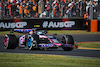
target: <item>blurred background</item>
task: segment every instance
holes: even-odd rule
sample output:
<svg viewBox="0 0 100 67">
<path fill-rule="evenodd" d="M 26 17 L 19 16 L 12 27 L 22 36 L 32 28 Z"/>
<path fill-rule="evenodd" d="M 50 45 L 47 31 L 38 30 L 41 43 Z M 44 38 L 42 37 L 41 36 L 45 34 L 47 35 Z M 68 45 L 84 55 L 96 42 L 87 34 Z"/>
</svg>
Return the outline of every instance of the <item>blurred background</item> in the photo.
<svg viewBox="0 0 100 67">
<path fill-rule="evenodd" d="M 10 19 L 23 18 L 21 19 L 28 18 L 78 18 L 93 19 L 100 19 L 100 0 L 0 0 L 0 19 Z"/>
</svg>

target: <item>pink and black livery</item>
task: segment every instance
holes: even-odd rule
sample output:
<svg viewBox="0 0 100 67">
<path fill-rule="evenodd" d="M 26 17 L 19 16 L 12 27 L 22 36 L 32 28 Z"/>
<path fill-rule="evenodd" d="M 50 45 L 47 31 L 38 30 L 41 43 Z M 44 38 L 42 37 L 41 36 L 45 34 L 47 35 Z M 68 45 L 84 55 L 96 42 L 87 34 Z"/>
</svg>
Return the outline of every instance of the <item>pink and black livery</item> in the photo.
<svg viewBox="0 0 100 67">
<path fill-rule="evenodd" d="M 24 32 L 29 32 L 29 34 L 26 34 L 18 38 L 13 34 L 9 34 L 5 35 L 4 42 L 4 48 L 7 49 L 15 49 L 17 46 L 24 49 L 30 49 L 28 50 L 35 49 L 44 49 L 42 50 L 52 49 L 63 48 L 65 52 L 66 51 L 71 51 L 74 47 L 75 45 L 75 48 L 79 48 L 78 47 L 77 43 L 74 43 L 74 40 L 72 36 L 71 35 L 67 35 L 65 34 L 61 36 L 63 37 L 59 38 L 55 37 L 58 35 L 49 35 L 45 34 L 48 32 L 43 30 L 29 29 L 16 29 L 13 31 Z"/>
</svg>

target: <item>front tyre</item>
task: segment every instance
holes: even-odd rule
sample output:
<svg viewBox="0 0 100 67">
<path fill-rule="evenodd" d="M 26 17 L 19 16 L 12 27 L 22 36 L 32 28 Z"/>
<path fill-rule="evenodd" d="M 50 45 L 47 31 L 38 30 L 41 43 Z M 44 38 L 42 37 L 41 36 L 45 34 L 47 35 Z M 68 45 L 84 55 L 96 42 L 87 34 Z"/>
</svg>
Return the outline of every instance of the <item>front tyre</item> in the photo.
<svg viewBox="0 0 100 67">
<path fill-rule="evenodd" d="M 74 45 L 74 40 L 72 36 L 70 35 L 63 35 L 62 39 L 62 43 L 65 44 L 70 44 L 72 46 Z M 65 50 L 63 51 L 71 51 L 73 48 L 74 47 L 67 47 L 63 45 L 63 47 L 61 47 Z"/>
<path fill-rule="evenodd" d="M 74 45 L 74 40 L 72 36 L 70 35 L 64 35 L 62 38 L 62 43 L 65 44 L 70 44 Z"/>
<path fill-rule="evenodd" d="M 68 48 L 64 48 L 63 47 L 64 51 L 69 51 L 73 50 L 73 48 L 67 47 Z"/>
<path fill-rule="evenodd" d="M 16 36 L 11 34 L 7 34 L 6 36 L 5 34 L 4 41 L 4 48 L 7 49 L 15 49 L 17 45 L 17 40 Z"/>
<path fill-rule="evenodd" d="M 78 45 L 76 41 L 75 42 L 75 48 L 78 48 Z"/>
</svg>

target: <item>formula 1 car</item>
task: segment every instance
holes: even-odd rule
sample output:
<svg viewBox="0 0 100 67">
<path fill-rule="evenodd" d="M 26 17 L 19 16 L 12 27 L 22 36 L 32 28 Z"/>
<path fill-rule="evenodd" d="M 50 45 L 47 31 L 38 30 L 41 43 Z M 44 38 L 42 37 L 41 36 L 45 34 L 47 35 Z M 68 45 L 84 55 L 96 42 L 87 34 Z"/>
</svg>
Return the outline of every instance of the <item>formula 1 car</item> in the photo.
<svg viewBox="0 0 100 67">
<path fill-rule="evenodd" d="M 60 39 L 61 40 L 57 39 L 56 35 L 46 35 L 47 31 L 35 31 L 35 34 L 31 29 L 29 33 L 29 34 L 24 35 L 18 38 L 13 34 L 9 34 L 5 35 L 4 40 L 4 48 L 7 49 L 14 49 L 18 46 L 20 48 L 32 50 L 30 49 L 40 49 L 44 50 L 51 49 L 55 49 L 59 48 L 59 47 L 64 49 L 64 51 L 71 51 L 74 47 L 75 45 L 75 48 L 79 48 L 78 47 L 77 43 L 74 44 L 74 40 L 72 36 L 70 35 L 65 35 L 67 34 L 62 35 L 62 38 Z"/>
</svg>

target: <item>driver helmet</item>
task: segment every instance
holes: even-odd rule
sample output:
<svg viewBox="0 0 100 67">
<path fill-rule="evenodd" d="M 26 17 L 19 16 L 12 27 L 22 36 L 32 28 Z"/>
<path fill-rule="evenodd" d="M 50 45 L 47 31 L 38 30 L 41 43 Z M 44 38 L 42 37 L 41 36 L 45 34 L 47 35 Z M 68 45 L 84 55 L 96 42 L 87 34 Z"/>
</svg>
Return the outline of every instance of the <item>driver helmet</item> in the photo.
<svg viewBox="0 0 100 67">
<path fill-rule="evenodd" d="M 37 36 L 38 35 L 44 34 L 41 32 L 37 32 Z"/>
</svg>

